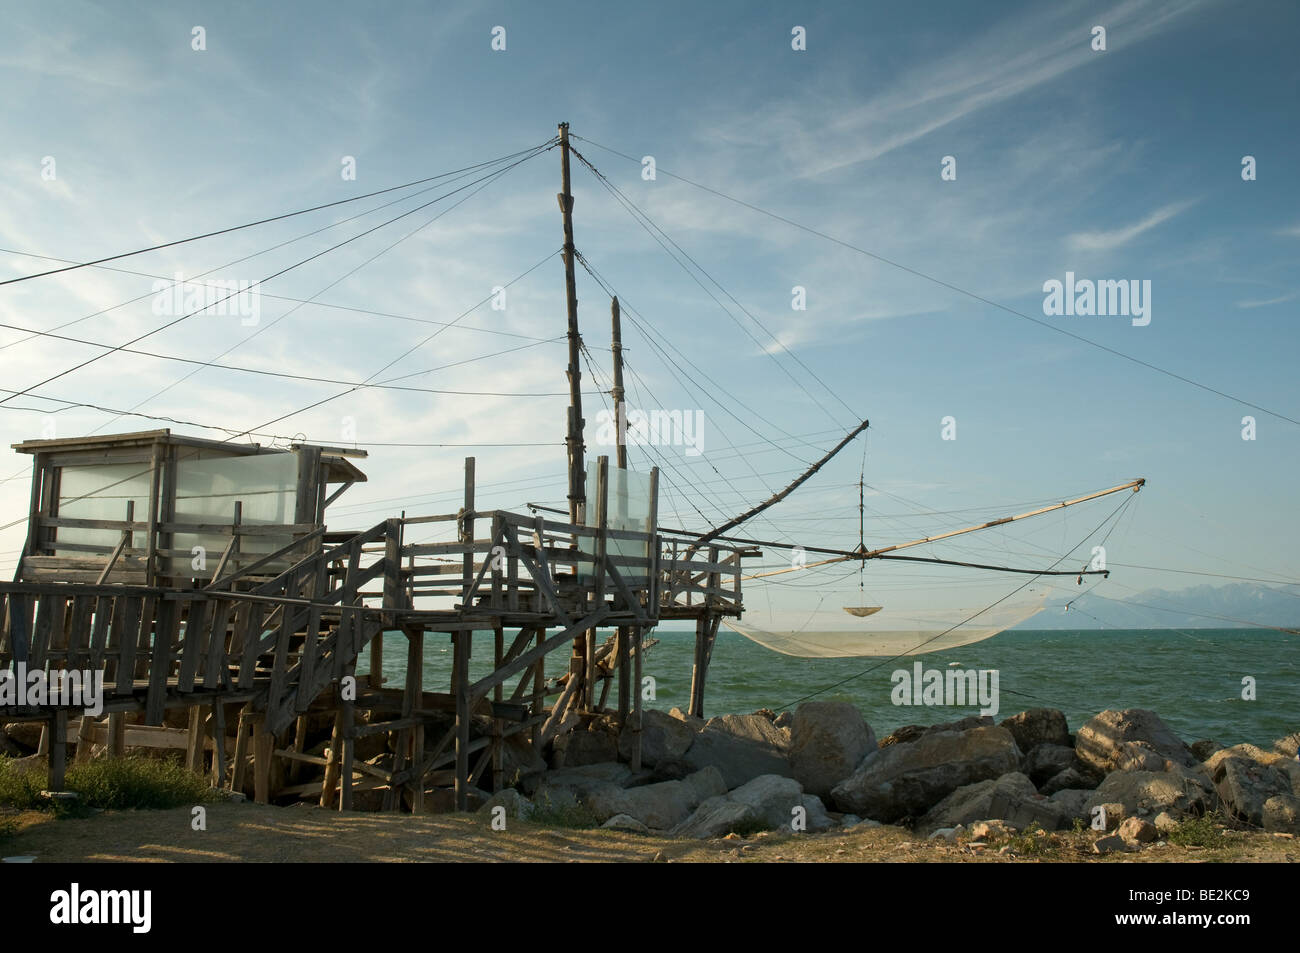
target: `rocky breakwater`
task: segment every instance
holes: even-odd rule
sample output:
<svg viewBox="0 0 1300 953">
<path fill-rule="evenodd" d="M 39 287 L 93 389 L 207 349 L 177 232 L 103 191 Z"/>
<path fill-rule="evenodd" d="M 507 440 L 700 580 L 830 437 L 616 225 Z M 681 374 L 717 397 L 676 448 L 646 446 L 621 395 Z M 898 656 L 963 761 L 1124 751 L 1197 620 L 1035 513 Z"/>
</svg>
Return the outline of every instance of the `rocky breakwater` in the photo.
<svg viewBox="0 0 1300 953">
<path fill-rule="evenodd" d="M 570 767 L 574 744 L 561 745 L 565 766 L 533 777 L 530 800 L 517 791 L 500 792 L 484 807 L 505 806 L 511 816 L 526 816 L 539 804 L 577 806 L 594 822 L 610 828 L 702 838 L 776 830 L 812 833 L 870 823 L 905 825 L 921 836 L 950 838 L 976 830 L 1089 830 L 1095 835 L 1097 851 L 1141 849 L 1164 838 L 1183 822 L 1217 811 L 1225 823 L 1287 834 L 1300 833 L 1300 765 L 1295 734 L 1266 749 L 1244 744 L 1225 749 L 1207 740 L 1188 745 L 1153 712 L 1141 709 L 1107 710 L 1091 718 L 1072 735 L 1062 712 L 1044 708 L 1021 712 L 996 724 L 985 716 L 945 724 L 904 727 L 879 740 L 853 704 L 815 701 L 779 715 L 769 711 L 701 720 L 673 712 L 646 711 L 641 733 L 643 770 L 637 775 L 618 762 Z M 629 729 L 599 746 L 627 759 L 632 746 Z"/>
</svg>

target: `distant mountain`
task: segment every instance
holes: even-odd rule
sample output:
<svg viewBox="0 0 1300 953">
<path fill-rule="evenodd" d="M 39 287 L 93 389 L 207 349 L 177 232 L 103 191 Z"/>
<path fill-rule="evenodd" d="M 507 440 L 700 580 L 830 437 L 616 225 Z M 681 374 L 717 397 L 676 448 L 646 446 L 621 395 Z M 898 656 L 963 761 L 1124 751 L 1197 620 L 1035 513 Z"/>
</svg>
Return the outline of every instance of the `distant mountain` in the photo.
<svg viewBox="0 0 1300 953">
<path fill-rule="evenodd" d="M 1066 612 L 1059 603 L 1046 609 L 1016 628 L 1025 629 L 1153 628 L 1223 628 L 1244 627 L 1250 623 L 1300 629 L 1300 588 L 1272 587 L 1249 583 L 1234 583 L 1219 586 L 1201 585 L 1178 591 L 1151 589 L 1126 597 L 1093 594 L 1081 595 Z"/>
</svg>

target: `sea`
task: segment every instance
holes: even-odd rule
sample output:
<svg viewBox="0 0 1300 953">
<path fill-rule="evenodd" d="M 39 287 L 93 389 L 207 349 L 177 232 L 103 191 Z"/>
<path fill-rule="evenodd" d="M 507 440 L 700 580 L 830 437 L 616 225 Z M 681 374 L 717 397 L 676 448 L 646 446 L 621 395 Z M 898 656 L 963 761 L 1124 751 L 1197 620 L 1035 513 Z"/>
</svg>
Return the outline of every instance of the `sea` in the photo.
<svg viewBox="0 0 1300 953">
<path fill-rule="evenodd" d="M 981 642 L 941 652 L 895 659 L 862 657 L 829 659 L 791 657 L 774 652 L 725 628 L 718 633 L 705 687 L 705 716 L 770 709 L 779 713 L 807 700 L 850 701 L 858 707 L 879 738 L 904 725 L 932 725 L 979 714 L 979 701 L 965 705 L 894 704 L 900 671 L 913 676 L 918 661 L 924 669 L 998 671 L 997 721 L 1029 708 L 1048 707 L 1063 710 L 1072 732 L 1103 709 L 1141 708 L 1153 710 L 1187 742 L 1209 738 L 1223 746 L 1247 742 L 1267 748 L 1286 735 L 1300 731 L 1300 636 L 1265 629 L 1009 630 Z M 643 706 L 665 710 L 688 706 L 695 631 L 658 628 L 643 663 Z M 426 636 L 424 666 L 425 690 L 447 691 L 452 670 L 451 640 Z M 400 632 L 385 634 L 384 677 L 390 687 L 403 685 L 407 644 Z M 472 680 L 491 671 L 492 633 L 478 633 L 470 666 Z M 565 654 L 559 649 L 548 658 L 548 675 L 561 671 Z M 364 653 L 357 674 L 367 673 L 368 653 Z"/>
</svg>

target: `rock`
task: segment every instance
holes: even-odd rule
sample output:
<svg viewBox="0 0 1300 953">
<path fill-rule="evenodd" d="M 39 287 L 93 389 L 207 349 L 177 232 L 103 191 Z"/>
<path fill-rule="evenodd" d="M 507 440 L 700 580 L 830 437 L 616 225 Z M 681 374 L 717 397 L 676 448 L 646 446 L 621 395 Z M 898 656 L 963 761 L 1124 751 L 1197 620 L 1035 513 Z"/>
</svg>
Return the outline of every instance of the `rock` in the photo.
<svg viewBox="0 0 1300 953">
<path fill-rule="evenodd" d="M 696 716 L 690 715 L 683 711 L 678 707 L 674 707 L 669 710 L 669 715 L 674 718 L 689 724 L 697 730 L 701 730 L 705 724 L 705 720 Z"/>
<path fill-rule="evenodd" d="M 836 825 L 833 819 L 829 816 L 821 799 L 815 795 L 804 792 L 801 803 L 805 810 L 806 820 L 806 831 L 810 833 L 820 833 L 833 829 Z"/>
<path fill-rule="evenodd" d="M 1096 787 L 1099 779 L 1089 772 L 1079 770 L 1077 761 L 1051 778 L 1040 786 L 1040 792 L 1046 795 L 1051 795 L 1066 789 L 1085 789 L 1090 790 Z"/>
<path fill-rule="evenodd" d="M 1300 754 L 1300 732 L 1296 732 L 1275 741 L 1273 746 L 1275 750 L 1283 754 L 1290 759 L 1296 759 Z"/>
<path fill-rule="evenodd" d="M 614 733 L 602 727 L 594 726 L 588 730 L 578 729 L 559 736 L 554 741 L 553 767 L 558 769 L 614 762 L 618 761 L 619 754 L 618 739 Z"/>
<path fill-rule="evenodd" d="M 1010 825 L 999 819 L 994 819 L 978 822 L 970 826 L 971 840 L 985 842 L 991 840 L 1004 839 L 1013 835 L 1015 831 Z"/>
<path fill-rule="evenodd" d="M 763 708 L 756 711 L 754 714 L 765 718 L 770 722 L 774 723 L 777 717 L 777 713 L 771 709 L 767 708 Z"/>
<path fill-rule="evenodd" d="M 1160 757 L 1193 768 L 1198 762 L 1189 749 L 1178 737 L 1154 712 L 1144 709 L 1105 710 L 1083 725 L 1076 734 L 1075 751 L 1080 762 L 1093 773 L 1103 776 L 1121 768 L 1120 763 L 1123 758 L 1144 758 L 1146 748 Z M 1142 750 L 1126 747 L 1126 742 L 1142 742 L 1146 746 Z"/>
<path fill-rule="evenodd" d="M 493 794 L 478 811 L 479 814 L 492 815 L 495 808 L 504 806 L 506 818 L 526 819 L 532 811 L 532 803 L 519 792 L 513 788 L 506 788 Z"/>
<path fill-rule="evenodd" d="M 660 760 L 654 767 L 651 779 L 655 782 L 670 780 L 681 780 L 693 773 L 692 767 L 683 759 Z"/>
<path fill-rule="evenodd" d="M 861 817 L 853 814 L 843 814 L 840 819 L 840 826 L 846 829 L 851 828 L 863 822 Z"/>
<path fill-rule="evenodd" d="M 13 742 L 31 751 L 35 751 L 38 747 L 44 723 L 36 721 L 6 723 L 3 727 L 5 735 Z"/>
<path fill-rule="evenodd" d="M 962 787 L 946 797 L 917 822 L 916 828 L 921 832 L 970 824 L 982 819 L 1001 819 L 1014 829 L 1023 830 L 1036 824 L 1046 830 L 1057 830 L 1068 826 L 1066 813 L 1061 805 L 1038 794 L 1029 778 L 1021 773 L 1010 773 L 997 778 Z"/>
<path fill-rule="evenodd" d="M 684 759 L 693 771 L 712 765 L 720 770 L 728 788 L 732 789 L 762 775 L 774 774 L 792 778 L 793 772 L 786 754 L 789 742 L 788 732 L 777 728 L 762 715 L 725 715 L 710 719 L 696 736 Z"/>
<path fill-rule="evenodd" d="M 0 727 L 0 754 L 15 758 L 21 757 L 26 753 L 20 745 L 11 739 L 5 730 Z"/>
<path fill-rule="evenodd" d="M 1288 774 L 1274 766 L 1257 762 L 1243 757 L 1230 756 L 1219 761 L 1213 777 L 1216 789 L 1226 808 L 1233 816 L 1254 826 L 1262 826 L 1264 805 L 1270 798 L 1280 795 L 1293 796 L 1291 780 Z"/>
<path fill-rule="evenodd" d="M 1276 751 L 1268 751 L 1251 744 L 1240 744 L 1218 750 L 1205 758 L 1203 766 L 1212 777 L 1216 774 L 1221 763 L 1229 757 L 1241 757 L 1262 764 L 1272 765 L 1287 761 L 1286 756 Z"/>
<path fill-rule="evenodd" d="M 794 715 L 788 711 L 782 711 L 773 722 L 775 727 L 780 728 L 790 728 L 793 722 Z"/>
<path fill-rule="evenodd" d="M 851 775 L 869 752 L 876 750 L 876 738 L 858 709 L 849 702 L 807 702 L 798 706 L 793 716 L 790 732 L 789 758 L 794 777 L 803 787 L 804 791 L 823 797 L 828 796 L 835 784 Z"/>
<path fill-rule="evenodd" d="M 1201 739 L 1190 744 L 1189 749 L 1197 760 L 1203 762 L 1221 747 L 1217 742 L 1207 739 Z"/>
<path fill-rule="evenodd" d="M 601 786 L 611 784 L 622 788 L 632 779 L 631 771 L 627 766 L 616 762 L 611 762 L 550 771 L 541 776 L 533 790 L 566 788 L 578 797 L 584 797 L 591 791 Z M 525 791 L 530 786 L 525 782 Z"/>
<path fill-rule="evenodd" d="M 1157 836 L 1157 830 L 1154 825 L 1138 817 L 1128 817 L 1120 824 L 1117 832 L 1121 838 L 1131 843 L 1138 844 L 1145 844 L 1154 841 Z"/>
<path fill-rule="evenodd" d="M 1138 849 L 1116 833 L 1099 838 L 1093 845 L 1093 852 L 1100 854 L 1131 851 Z"/>
<path fill-rule="evenodd" d="M 516 734 L 502 739 L 502 777 L 496 781 L 499 787 L 513 786 L 529 778 L 537 778 L 547 770 L 547 763 L 534 749 L 530 740 L 525 734 Z"/>
<path fill-rule="evenodd" d="M 1172 815 L 1167 812 L 1161 812 L 1155 816 L 1153 823 L 1156 829 L 1159 833 L 1168 834 L 1175 830 L 1180 826 L 1180 822 Z"/>
<path fill-rule="evenodd" d="M 725 796 L 709 798 L 685 821 L 670 832 L 672 836 L 701 838 L 721 837 L 738 829 L 747 832 L 764 823 L 750 805 L 731 800 Z"/>
<path fill-rule="evenodd" d="M 1010 731 L 1021 751 L 1026 754 L 1041 745 L 1051 745 L 1070 748 L 1070 735 L 1064 713 L 1056 709 L 1039 708 L 1025 711 L 1010 717 L 1001 722 L 1000 726 Z"/>
<path fill-rule="evenodd" d="M 764 821 L 768 827 L 775 828 L 789 822 L 793 817 L 792 808 L 803 805 L 803 792 L 798 782 L 792 778 L 775 775 L 763 775 L 750 781 L 727 794 L 727 799 L 750 806 L 755 815 Z"/>
<path fill-rule="evenodd" d="M 831 798 L 837 809 L 890 822 L 909 816 L 918 817 L 958 788 L 1020 770 L 1021 755 L 1010 732 L 1000 727 L 982 726 L 963 731 L 929 732 L 909 742 L 895 744 L 870 753 L 853 774 L 832 789 Z"/>
<path fill-rule="evenodd" d="M 593 790 L 585 801 L 599 821 L 603 822 L 611 817 L 623 814 L 629 815 L 651 830 L 668 830 L 683 822 L 707 798 L 727 793 L 718 769 L 709 767 L 683 780 L 668 781 L 626 789 L 608 785 Z"/>
<path fill-rule="evenodd" d="M 1026 755 L 1024 772 L 1036 786 L 1042 786 L 1055 777 L 1073 766 L 1075 761 L 1074 750 L 1068 746 L 1048 742 L 1035 745 Z"/>
<path fill-rule="evenodd" d="M 650 831 L 645 824 L 627 814 L 617 814 L 605 821 L 600 827 L 608 829 L 627 831 L 642 834 L 649 834 Z"/>
<path fill-rule="evenodd" d="M 1265 801 L 1262 808 L 1262 826 L 1265 831 L 1300 834 L 1300 798 L 1292 794 L 1273 795 Z"/>
<path fill-rule="evenodd" d="M 1202 815 L 1214 805 L 1213 796 L 1188 776 L 1177 771 L 1153 772 L 1136 772 L 1114 771 L 1108 775 L 1093 793 L 1087 806 L 1090 817 L 1093 806 L 1117 803 L 1122 805 L 1126 816 L 1132 816 L 1142 812 L 1153 814 L 1166 811 L 1176 816 Z"/>
<path fill-rule="evenodd" d="M 698 729 L 695 725 L 659 710 L 651 709 L 642 712 L 642 725 L 640 733 L 642 765 L 656 767 L 661 763 L 680 762 L 695 739 Z M 618 741 L 618 755 L 625 761 L 630 761 L 636 733 L 630 725 L 621 732 Z"/>
<path fill-rule="evenodd" d="M 1085 821 L 1089 820 L 1087 806 L 1092 794 L 1091 790 L 1066 788 L 1055 792 L 1050 796 L 1050 800 L 1059 805 L 1065 816 L 1066 820 L 1072 823 L 1073 819 L 1079 818 Z"/>
<path fill-rule="evenodd" d="M 901 727 L 879 741 L 879 747 L 884 748 L 896 744 L 909 743 L 929 733 L 948 731 L 964 731 L 978 727 L 990 727 L 994 724 L 990 716 L 969 716 L 954 722 L 930 726 L 912 725 Z"/>
<path fill-rule="evenodd" d="M 950 842 L 955 841 L 960 834 L 965 829 L 961 824 L 956 827 L 949 827 L 936 829 L 930 833 L 927 839 L 934 840 L 944 840 Z"/>
<path fill-rule="evenodd" d="M 1159 772 L 1165 770 L 1166 760 L 1147 743 L 1139 741 L 1128 741 L 1121 744 L 1115 756 L 1115 762 L 1116 770 L 1127 771 L 1144 771 Z"/>
</svg>

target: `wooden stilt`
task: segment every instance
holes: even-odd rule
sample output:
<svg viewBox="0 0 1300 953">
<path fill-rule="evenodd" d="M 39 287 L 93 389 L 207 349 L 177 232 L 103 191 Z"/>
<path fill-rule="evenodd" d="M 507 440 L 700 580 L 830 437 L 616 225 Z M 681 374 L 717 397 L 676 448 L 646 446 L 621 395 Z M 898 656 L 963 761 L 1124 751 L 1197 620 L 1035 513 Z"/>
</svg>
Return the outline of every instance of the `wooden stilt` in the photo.
<svg viewBox="0 0 1300 953">
<path fill-rule="evenodd" d="M 633 737 L 631 763 L 631 769 L 636 772 L 641 770 L 642 747 L 642 693 L 641 689 L 642 671 L 643 631 L 641 627 L 632 627 L 633 675 L 634 684 L 632 693 L 633 715 Z"/>
<path fill-rule="evenodd" d="M 503 732 L 504 724 L 500 718 L 494 718 L 492 725 L 492 756 L 491 760 L 495 790 L 499 790 L 503 784 L 502 776 L 504 760 L 503 743 Z M 504 658 L 504 630 L 499 626 L 495 629 L 494 662 L 496 668 L 500 668 Z M 499 703 L 504 700 L 504 683 L 499 683 L 494 687 L 493 694 L 494 700 Z"/>
<path fill-rule="evenodd" d="M 343 712 L 341 706 L 336 712 L 321 791 L 319 806 L 323 808 L 331 807 L 338 785 L 342 751 L 343 723 Z"/>
<path fill-rule="evenodd" d="M 240 713 L 237 728 L 235 749 L 233 759 L 233 767 L 230 791 L 237 793 L 243 793 L 244 787 L 249 737 L 251 731 L 252 707 L 251 702 L 245 704 Z"/>
<path fill-rule="evenodd" d="M 204 757 L 205 717 L 208 706 L 194 705 L 189 708 L 189 718 L 186 757 L 186 768 L 196 774 L 204 774 Z"/>
<path fill-rule="evenodd" d="M 214 751 L 212 765 L 212 785 L 217 788 L 221 788 L 225 782 L 227 766 L 225 706 L 219 699 L 213 704 L 212 731 Z"/>
<path fill-rule="evenodd" d="M 97 720 L 91 716 L 83 714 L 79 726 L 77 746 L 75 757 L 75 763 L 85 763 L 91 760 L 95 724 Z"/>
<path fill-rule="evenodd" d="M 453 689 L 455 700 L 456 729 L 455 746 L 455 807 L 458 812 L 468 810 L 470 701 L 470 688 L 468 665 L 471 647 L 472 631 L 462 631 L 454 635 L 454 656 Z"/>
<path fill-rule="evenodd" d="M 259 804 L 270 804 L 270 779 L 274 737 L 266 728 L 264 716 L 258 716 L 253 722 L 254 777 L 255 802 Z"/>
<path fill-rule="evenodd" d="M 66 769 L 66 739 L 68 712 L 66 708 L 56 708 L 49 721 L 49 764 L 48 785 L 50 791 L 63 791 Z"/>
<path fill-rule="evenodd" d="M 307 715 L 299 715 L 295 723 L 295 730 L 293 751 L 298 754 L 304 754 L 306 746 L 308 725 Z M 288 767 L 288 782 L 293 785 L 299 782 L 303 762 L 294 759 Z"/>
<path fill-rule="evenodd" d="M 534 671 L 534 680 L 532 702 L 532 713 L 534 717 L 540 716 L 543 712 L 545 705 L 545 656 L 542 656 L 536 664 Z M 532 744 L 535 751 L 539 750 L 541 743 L 541 723 L 536 723 L 532 729 Z M 546 639 L 546 629 L 539 627 L 536 634 L 536 645 L 540 646 Z"/>
<path fill-rule="evenodd" d="M 345 699 L 341 703 L 340 711 L 342 719 L 342 754 L 340 766 L 340 811 L 351 811 L 353 806 L 353 768 L 355 740 L 353 736 L 355 709 L 354 701 Z"/>
<path fill-rule="evenodd" d="M 109 714 L 108 719 L 109 745 L 109 753 L 111 757 L 120 758 L 125 755 L 125 738 L 126 714 L 122 712 L 114 712 Z"/>
</svg>

